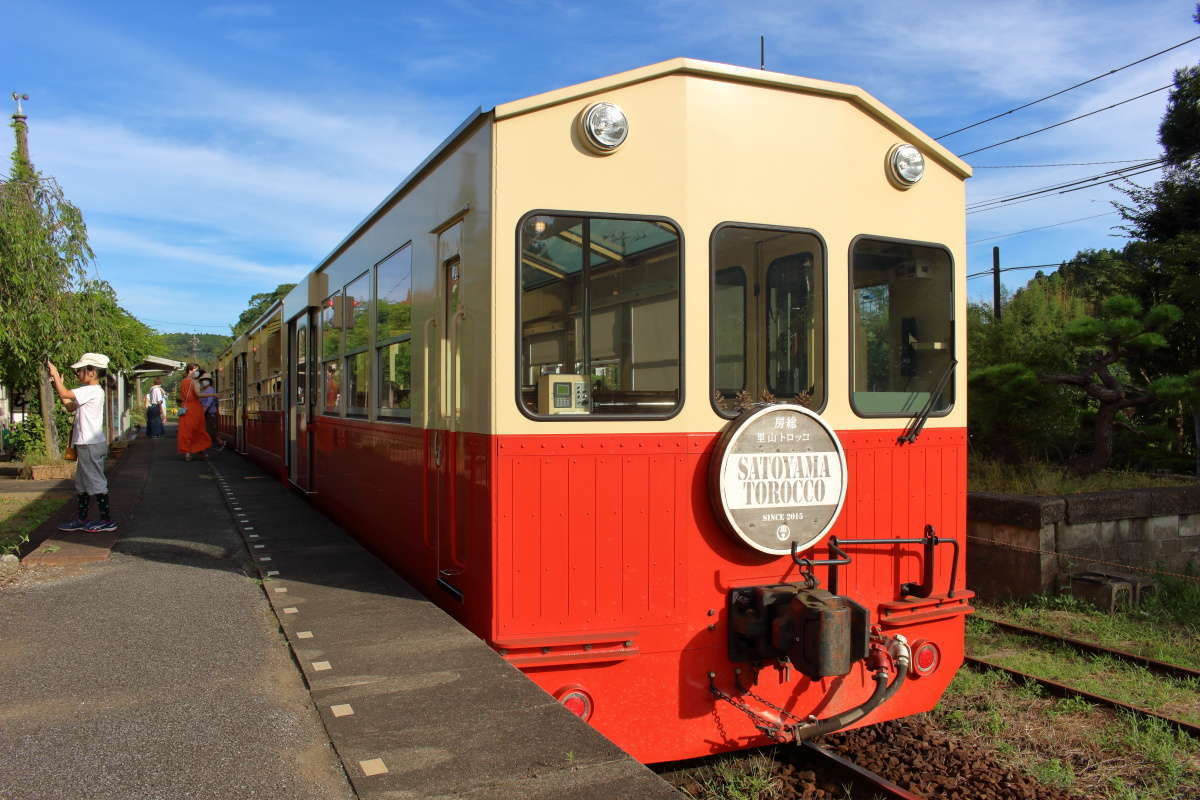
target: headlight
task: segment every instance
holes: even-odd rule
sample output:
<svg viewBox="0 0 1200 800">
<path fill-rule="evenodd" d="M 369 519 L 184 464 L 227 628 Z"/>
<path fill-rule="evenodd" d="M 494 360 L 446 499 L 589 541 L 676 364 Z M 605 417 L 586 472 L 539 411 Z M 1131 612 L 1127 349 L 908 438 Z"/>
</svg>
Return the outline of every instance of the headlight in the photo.
<svg viewBox="0 0 1200 800">
<path fill-rule="evenodd" d="M 901 143 L 893 146 L 889 151 L 887 159 L 888 163 L 888 175 L 899 188 L 908 188 L 920 181 L 924 175 L 925 165 L 923 156 L 915 146 L 905 143 Z"/>
<path fill-rule="evenodd" d="M 581 116 L 581 126 L 584 139 L 591 149 L 602 154 L 611 153 L 623 143 L 627 137 L 629 128 L 625 114 L 619 106 L 608 102 L 600 102 L 588 106 Z"/>
</svg>

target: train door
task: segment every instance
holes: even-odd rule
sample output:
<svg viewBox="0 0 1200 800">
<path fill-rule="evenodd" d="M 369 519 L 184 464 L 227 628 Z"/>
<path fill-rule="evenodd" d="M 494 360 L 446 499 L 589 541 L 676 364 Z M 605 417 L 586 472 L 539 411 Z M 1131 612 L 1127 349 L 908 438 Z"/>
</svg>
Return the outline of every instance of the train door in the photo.
<svg viewBox="0 0 1200 800">
<path fill-rule="evenodd" d="M 443 302 L 439 312 L 441 322 L 438 340 L 436 408 L 437 424 L 431 426 L 431 440 L 433 473 L 432 500 L 432 528 L 436 542 L 437 581 L 439 586 L 462 601 L 463 597 L 457 577 L 463 572 L 463 554 L 457 529 L 456 510 L 456 471 L 460 462 L 461 440 L 461 324 L 466 314 L 462 296 L 461 221 L 439 233 L 438 253 Z"/>
<path fill-rule="evenodd" d="M 235 448 L 238 453 L 246 453 L 246 436 L 245 425 L 247 388 L 246 383 L 246 355 L 243 353 L 235 357 L 234 400 Z"/>
<path fill-rule="evenodd" d="M 310 423 L 312 416 L 312 394 L 310 390 L 309 355 L 312 344 L 311 334 L 312 330 L 309 313 L 305 312 L 290 322 L 288 331 L 289 353 L 289 374 L 288 378 L 289 396 L 288 456 L 289 478 L 292 484 L 307 493 L 312 491 Z"/>
</svg>

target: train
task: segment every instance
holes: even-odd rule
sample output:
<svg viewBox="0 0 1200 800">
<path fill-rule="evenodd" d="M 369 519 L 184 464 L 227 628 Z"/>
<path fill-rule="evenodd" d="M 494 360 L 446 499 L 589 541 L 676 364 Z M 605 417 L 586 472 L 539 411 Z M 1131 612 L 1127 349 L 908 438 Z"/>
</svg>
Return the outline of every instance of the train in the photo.
<svg viewBox="0 0 1200 800">
<path fill-rule="evenodd" d="M 294 488 L 553 697 L 645 764 L 811 738 L 934 708 L 963 659 L 965 617 L 972 611 L 961 546 L 966 536 L 965 189 L 970 167 L 866 91 L 843 84 L 680 57 L 473 112 L 309 273 L 218 357 L 219 438 Z"/>
</svg>

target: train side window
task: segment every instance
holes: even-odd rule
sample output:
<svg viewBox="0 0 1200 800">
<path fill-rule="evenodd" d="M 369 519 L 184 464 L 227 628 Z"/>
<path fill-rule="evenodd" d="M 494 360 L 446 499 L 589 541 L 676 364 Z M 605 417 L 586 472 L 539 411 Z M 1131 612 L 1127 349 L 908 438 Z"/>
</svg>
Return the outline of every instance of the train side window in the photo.
<svg viewBox="0 0 1200 800">
<path fill-rule="evenodd" d="M 742 266 L 730 266 L 716 271 L 713 292 L 714 371 L 715 391 L 720 397 L 735 397 L 746 388 L 746 273 Z"/>
<path fill-rule="evenodd" d="M 901 241 L 859 237 L 851 247 L 852 335 L 852 407 L 861 417 L 900 416 L 918 414 L 930 402 L 932 392 L 939 391 L 931 408 L 934 415 L 948 412 L 953 402 L 953 375 L 946 376 L 953 363 L 954 331 L 951 257 L 944 248 Z"/>
<path fill-rule="evenodd" d="M 324 414 L 335 415 L 340 414 L 341 380 L 339 362 L 342 347 L 343 307 L 343 294 L 339 291 L 324 300 L 319 318 L 319 335 L 323 398 L 322 410 Z"/>
<path fill-rule="evenodd" d="M 344 313 L 344 367 L 342 387 L 346 402 L 346 414 L 353 416 L 367 416 L 369 407 L 370 360 L 369 356 L 371 319 L 370 312 L 371 281 L 369 272 L 365 272 L 346 286 L 344 293 L 343 309 Z"/>
<path fill-rule="evenodd" d="M 380 416 L 400 419 L 407 421 L 411 419 L 411 347 L 412 325 L 411 282 L 412 248 L 407 244 L 376 266 L 376 356 L 378 367 L 378 379 L 377 402 Z"/>
<path fill-rule="evenodd" d="M 825 309 L 825 248 L 820 238 L 809 231 L 761 226 L 726 224 L 717 228 L 711 238 L 712 286 L 712 396 L 714 408 L 722 415 L 732 417 L 749 404 L 759 402 L 791 402 L 815 409 L 823 408 L 826 396 Z"/>
<path fill-rule="evenodd" d="M 677 412 L 681 400 L 680 233 L 674 224 L 664 220 L 623 217 L 534 214 L 524 217 L 519 228 L 520 268 L 519 316 L 521 327 L 521 354 L 519 365 L 519 406 L 529 416 L 569 415 L 667 417 Z"/>
</svg>

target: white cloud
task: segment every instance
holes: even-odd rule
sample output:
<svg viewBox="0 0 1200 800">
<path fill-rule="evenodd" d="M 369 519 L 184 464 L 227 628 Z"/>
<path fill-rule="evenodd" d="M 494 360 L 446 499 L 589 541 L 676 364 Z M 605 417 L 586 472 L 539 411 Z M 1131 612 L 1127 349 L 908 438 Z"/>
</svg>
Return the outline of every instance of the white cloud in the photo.
<svg viewBox="0 0 1200 800">
<path fill-rule="evenodd" d="M 243 277 L 267 278 L 279 282 L 296 282 L 315 265 L 304 264 L 270 265 L 221 251 L 218 247 L 205 243 L 195 246 L 160 241 L 117 229 L 93 226 L 88 232 L 94 248 L 111 248 L 125 253 L 151 257 L 161 262 L 163 271 L 191 280 L 201 277 L 200 272 L 184 273 L 179 271 L 197 267 L 215 280 L 224 281 L 225 277 L 212 275 L 212 271 Z"/>
</svg>

